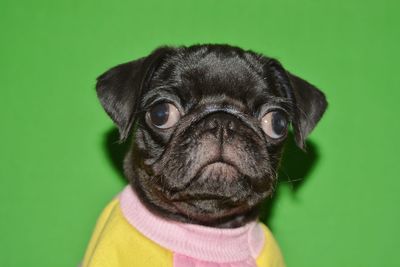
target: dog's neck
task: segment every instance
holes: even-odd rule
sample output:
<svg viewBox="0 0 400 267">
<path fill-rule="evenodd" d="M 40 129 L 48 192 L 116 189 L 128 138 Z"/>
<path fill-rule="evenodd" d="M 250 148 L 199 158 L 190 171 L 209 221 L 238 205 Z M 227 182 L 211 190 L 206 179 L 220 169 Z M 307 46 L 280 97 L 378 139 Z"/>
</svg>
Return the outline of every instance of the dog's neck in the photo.
<svg viewBox="0 0 400 267">
<path fill-rule="evenodd" d="M 208 224 L 200 223 L 200 224 L 213 227 L 220 228 L 234 228 L 241 227 L 246 224 L 257 219 L 259 212 L 258 208 L 256 207 L 247 212 L 247 213 L 230 217 L 224 219 L 213 223 Z"/>
</svg>

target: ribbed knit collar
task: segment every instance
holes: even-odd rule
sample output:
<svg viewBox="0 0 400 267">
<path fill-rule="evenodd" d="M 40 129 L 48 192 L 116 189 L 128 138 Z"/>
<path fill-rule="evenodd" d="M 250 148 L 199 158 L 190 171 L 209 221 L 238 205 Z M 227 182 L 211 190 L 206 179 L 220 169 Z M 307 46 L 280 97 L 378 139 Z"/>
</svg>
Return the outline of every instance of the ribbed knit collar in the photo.
<svg viewBox="0 0 400 267">
<path fill-rule="evenodd" d="M 139 199 L 131 187 L 127 186 L 122 192 L 119 197 L 122 212 L 127 221 L 142 234 L 151 240 L 175 253 L 187 257 L 209 262 L 220 263 L 247 262 L 246 266 L 255 266 L 255 260 L 263 248 L 265 239 L 260 223 L 253 221 L 239 228 L 227 229 L 223 229 L 183 223 L 173 221 L 162 218 L 150 212 Z"/>
</svg>

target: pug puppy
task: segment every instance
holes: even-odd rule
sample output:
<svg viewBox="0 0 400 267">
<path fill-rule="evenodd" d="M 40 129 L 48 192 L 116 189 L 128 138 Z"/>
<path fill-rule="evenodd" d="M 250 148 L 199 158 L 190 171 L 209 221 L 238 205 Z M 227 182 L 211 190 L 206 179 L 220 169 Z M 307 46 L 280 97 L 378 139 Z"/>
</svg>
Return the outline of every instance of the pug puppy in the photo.
<svg viewBox="0 0 400 267">
<path fill-rule="evenodd" d="M 256 222 L 261 203 L 264 199 L 272 196 L 277 183 L 277 173 L 285 140 L 291 126 L 297 145 L 304 150 L 305 140 L 321 118 L 328 105 L 324 94 L 314 86 L 289 72 L 275 59 L 250 51 L 227 45 L 214 45 L 210 44 L 185 47 L 161 47 L 152 52 L 149 56 L 116 66 L 99 76 L 96 87 L 97 94 L 104 109 L 118 127 L 121 141 L 131 140 L 131 147 L 124 160 L 124 171 L 129 183 L 129 194 L 135 195 L 146 214 L 160 220 L 159 225 L 166 223 L 182 226 L 188 225 L 220 233 L 236 231 Z M 224 266 L 228 261 L 210 259 L 178 251 L 177 255 L 191 260 L 182 263 L 174 260 L 174 266 L 210 266 L 210 262 Z M 232 256 L 233 262 L 242 262 L 238 266 L 259 266 L 258 257 L 253 255 L 254 261 L 245 258 L 241 261 Z M 137 230 L 162 248 L 164 244 L 143 230 Z M 135 216 L 134 211 L 142 208 L 134 207 L 132 217 L 140 216 L 140 211 Z M 181 238 L 171 233 L 169 239 Z M 127 218 L 132 227 L 140 228 Z M 137 264 L 131 262 L 129 266 L 142 266 Z M 86 266 L 101 266 L 88 264 L 86 259 Z M 92 259 L 95 253 L 91 250 Z"/>
</svg>

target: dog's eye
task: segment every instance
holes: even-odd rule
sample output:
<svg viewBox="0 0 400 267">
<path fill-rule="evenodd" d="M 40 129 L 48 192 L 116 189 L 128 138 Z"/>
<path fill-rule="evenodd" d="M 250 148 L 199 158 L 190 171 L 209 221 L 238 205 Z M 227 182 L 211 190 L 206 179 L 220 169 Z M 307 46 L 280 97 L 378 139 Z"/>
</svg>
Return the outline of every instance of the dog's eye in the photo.
<svg viewBox="0 0 400 267">
<path fill-rule="evenodd" d="M 151 123 L 158 128 L 165 129 L 169 128 L 173 126 L 179 121 L 180 117 L 180 113 L 176 107 L 172 104 L 168 103 L 162 103 L 154 106 L 147 112 L 147 116 Z"/>
<path fill-rule="evenodd" d="M 271 111 L 264 115 L 261 120 L 262 128 L 266 134 L 270 137 L 274 139 L 278 139 L 286 135 L 288 127 L 288 122 L 286 117 L 284 113 L 280 111 Z"/>
</svg>

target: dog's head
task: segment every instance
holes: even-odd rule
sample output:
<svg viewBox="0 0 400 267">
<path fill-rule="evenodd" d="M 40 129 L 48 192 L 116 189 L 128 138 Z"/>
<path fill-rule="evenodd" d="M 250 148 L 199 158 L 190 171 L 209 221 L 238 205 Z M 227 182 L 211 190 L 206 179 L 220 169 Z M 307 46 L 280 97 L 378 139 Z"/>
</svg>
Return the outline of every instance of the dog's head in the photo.
<svg viewBox="0 0 400 267">
<path fill-rule="evenodd" d="M 232 227 L 240 225 L 255 217 L 260 202 L 273 193 L 283 145 L 287 136 L 289 125 L 293 128 L 296 143 L 303 149 L 305 139 L 324 113 L 327 103 L 322 92 L 307 82 L 286 71 L 277 60 L 227 45 L 198 45 L 189 47 L 161 47 L 146 57 L 114 67 L 99 77 L 96 88 L 101 103 L 119 129 L 121 140 L 126 140 L 133 131 L 133 144 L 124 161 L 125 173 L 143 202 L 154 212 L 171 219 L 199 224 L 224 227 Z"/>
</svg>

